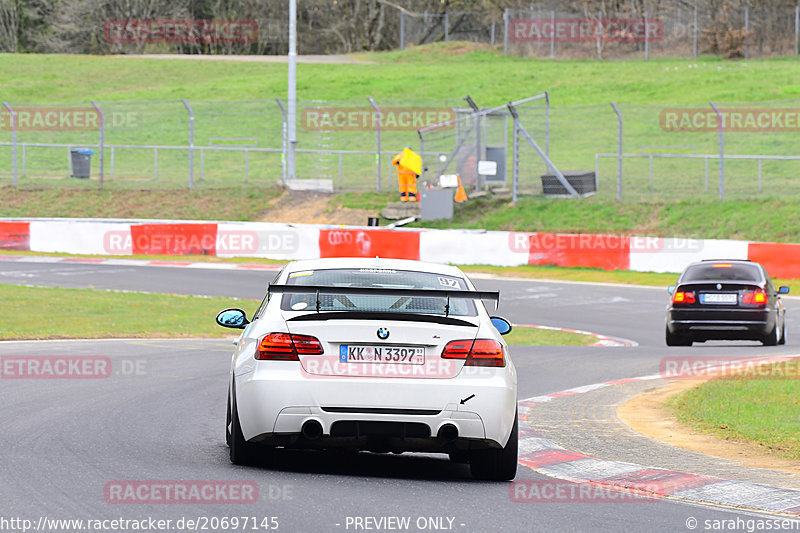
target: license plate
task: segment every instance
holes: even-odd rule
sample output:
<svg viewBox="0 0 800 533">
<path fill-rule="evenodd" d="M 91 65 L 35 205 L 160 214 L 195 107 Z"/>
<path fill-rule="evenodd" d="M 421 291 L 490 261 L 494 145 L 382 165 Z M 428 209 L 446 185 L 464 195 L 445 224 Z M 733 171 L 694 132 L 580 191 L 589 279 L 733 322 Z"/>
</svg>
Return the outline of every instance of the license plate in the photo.
<svg viewBox="0 0 800 533">
<path fill-rule="evenodd" d="M 738 294 L 734 293 L 705 293 L 701 295 L 701 303 L 706 304 L 736 304 L 738 301 Z"/>
<path fill-rule="evenodd" d="M 393 346 L 349 345 L 340 345 L 339 355 L 340 357 L 340 362 L 357 363 L 383 363 L 420 365 L 424 364 L 424 347 Z"/>
</svg>

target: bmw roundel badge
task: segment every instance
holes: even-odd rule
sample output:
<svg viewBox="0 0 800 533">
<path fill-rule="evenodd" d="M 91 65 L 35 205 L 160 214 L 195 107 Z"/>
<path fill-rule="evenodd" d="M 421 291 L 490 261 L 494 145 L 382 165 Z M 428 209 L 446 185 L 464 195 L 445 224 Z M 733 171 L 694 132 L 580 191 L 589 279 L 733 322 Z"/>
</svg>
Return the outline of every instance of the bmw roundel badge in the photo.
<svg viewBox="0 0 800 533">
<path fill-rule="evenodd" d="M 382 340 L 384 340 L 388 338 L 390 333 L 388 329 L 386 328 L 379 328 L 377 331 L 377 337 Z"/>
</svg>

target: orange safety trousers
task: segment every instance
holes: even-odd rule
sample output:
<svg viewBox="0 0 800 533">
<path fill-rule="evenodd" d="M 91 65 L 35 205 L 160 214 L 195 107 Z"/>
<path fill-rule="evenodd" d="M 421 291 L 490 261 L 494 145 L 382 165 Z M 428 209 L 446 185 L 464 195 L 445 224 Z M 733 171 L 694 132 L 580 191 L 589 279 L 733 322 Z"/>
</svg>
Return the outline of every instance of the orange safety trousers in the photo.
<svg viewBox="0 0 800 533">
<path fill-rule="evenodd" d="M 413 201 L 418 201 L 418 197 L 416 183 L 416 173 L 398 165 L 398 172 L 399 188 L 402 202 Z"/>
</svg>

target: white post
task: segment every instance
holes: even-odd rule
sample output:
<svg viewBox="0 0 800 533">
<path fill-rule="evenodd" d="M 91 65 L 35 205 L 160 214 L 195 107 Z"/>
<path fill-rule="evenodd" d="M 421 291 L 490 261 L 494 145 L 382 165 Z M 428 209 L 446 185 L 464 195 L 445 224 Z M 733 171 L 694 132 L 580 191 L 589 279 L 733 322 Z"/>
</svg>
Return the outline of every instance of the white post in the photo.
<svg viewBox="0 0 800 533">
<path fill-rule="evenodd" d="M 503 16 L 504 28 L 504 44 L 503 55 L 506 56 L 508 55 L 509 38 L 509 15 L 510 11 L 509 8 L 505 8 Z"/>
<path fill-rule="evenodd" d="M 181 99 L 189 115 L 189 185 L 189 189 L 193 189 L 194 179 L 193 180 L 194 162 L 194 115 L 193 110 L 186 99 Z M 101 181 L 102 179 L 102 172 L 101 174 Z"/>
<path fill-rule="evenodd" d="M 288 179 L 292 180 L 296 178 L 295 156 L 296 142 L 297 144 L 296 133 L 296 0 L 290 0 L 289 28 L 288 77 L 288 154 L 287 163 Z"/>
<path fill-rule="evenodd" d="M 718 122 L 719 148 L 719 200 L 724 200 L 724 132 L 723 115 L 715 103 L 711 102 L 710 105 L 717 115 Z"/>
</svg>

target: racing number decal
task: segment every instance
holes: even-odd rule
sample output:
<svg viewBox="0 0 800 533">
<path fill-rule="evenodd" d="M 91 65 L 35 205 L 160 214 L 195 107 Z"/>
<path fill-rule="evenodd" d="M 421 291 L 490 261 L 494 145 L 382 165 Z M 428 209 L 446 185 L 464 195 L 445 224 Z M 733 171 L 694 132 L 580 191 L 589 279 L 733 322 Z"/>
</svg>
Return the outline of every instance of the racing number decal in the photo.
<svg viewBox="0 0 800 533">
<path fill-rule="evenodd" d="M 459 283 L 457 279 L 449 278 L 440 276 L 438 279 L 439 284 L 443 286 L 457 289 L 460 288 Z"/>
</svg>

